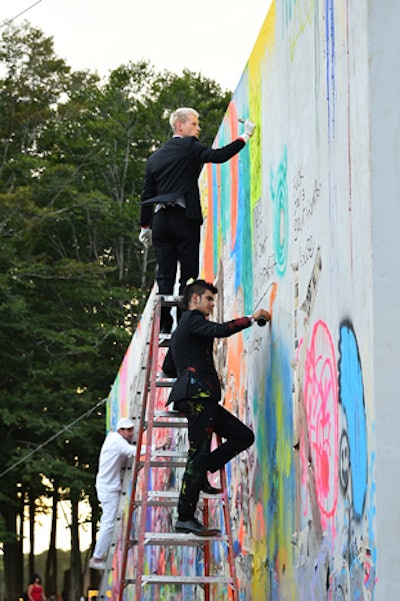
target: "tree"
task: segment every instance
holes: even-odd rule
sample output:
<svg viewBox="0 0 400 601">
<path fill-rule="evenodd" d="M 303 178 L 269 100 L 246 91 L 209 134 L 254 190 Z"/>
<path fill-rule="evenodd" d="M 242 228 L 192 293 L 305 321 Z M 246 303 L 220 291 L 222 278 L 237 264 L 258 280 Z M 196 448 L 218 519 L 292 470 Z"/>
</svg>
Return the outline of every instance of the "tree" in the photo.
<svg viewBox="0 0 400 601">
<path fill-rule="evenodd" d="M 169 136 L 168 113 L 179 105 L 193 105 L 204 117 L 202 141 L 210 144 L 229 100 L 216 83 L 186 70 L 181 78 L 168 72 L 159 73 L 145 60 L 114 69 L 105 83 L 89 72 L 74 72 L 54 54 L 52 39 L 26 24 L 19 28 L 11 27 L 4 31 L 0 44 L 0 141 L 0 385 L 1 486 L 0 514 L 7 586 L 11 598 L 20 593 L 22 562 L 21 534 L 18 530 L 24 500 L 37 512 L 37 501 L 43 494 L 52 497 L 55 513 L 58 495 L 72 501 L 71 539 L 74 551 L 71 557 L 71 586 L 75 595 L 81 579 L 78 538 L 77 502 L 87 495 L 97 516 L 94 481 L 98 453 L 104 434 L 104 407 L 101 402 L 108 394 L 153 279 L 151 263 L 143 265 L 143 251 L 137 239 L 140 195 L 147 156 Z M 54 519 L 45 581 L 52 586 L 56 572 Z M 146 286 L 142 288 L 142 276 L 147 272 Z"/>
</svg>

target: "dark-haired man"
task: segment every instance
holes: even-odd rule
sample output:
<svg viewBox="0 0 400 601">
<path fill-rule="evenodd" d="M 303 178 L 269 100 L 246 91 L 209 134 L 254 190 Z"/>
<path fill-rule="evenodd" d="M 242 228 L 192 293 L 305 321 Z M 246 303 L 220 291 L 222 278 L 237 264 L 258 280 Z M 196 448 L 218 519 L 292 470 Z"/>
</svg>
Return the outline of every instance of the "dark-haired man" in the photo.
<svg viewBox="0 0 400 601">
<path fill-rule="evenodd" d="M 173 134 L 167 142 L 150 156 L 147 162 L 142 197 L 139 240 L 147 247 L 152 241 L 158 265 L 156 277 L 159 294 L 173 295 L 178 261 L 180 265 L 180 283 L 179 294 L 182 294 L 187 281 L 191 278 L 197 279 L 199 270 L 199 257 L 200 227 L 203 221 L 198 183 L 199 176 L 204 163 L 224 163 L 241 151 L 252 135 L 256 125 L 249 120 L 245 121 L 243 134 L 226 146 L 219 148 L 211 148 L 201 143 L 198 139 L 200 134 L 199 115 L 195 109 L 188 107 L 182 107 L 175 110 L 170 117 L 170 124 Z M 170 332 L 173 321 L 168 307 L 162 307 L 160 332 Z"/>
<path fill-rule="evenodd" d="M 271 317 L 268 311 L 259 308 L 253 315 L 236 319 L 223 323 L 212 322 L 208 318 L 213 311 L 217 289 L 214 285 L 198 279 L 186 287 L 184 295 L 184 311 L 172 338 L 169 350 L 164 360 L 163 369 L 164 373 L 170 376 L 178 376 L 170 395 L 168 403 L 174 402 L 174 408 L 184 413 L 188 420 L 189 453 L 178 504 L 178 519 L 175 526 L 176 532 L 189 532 L 205 536 L 219 534 L 218 530 L 207 528 L 194 517 L 201 489 L 213 495 L 221 491 L 211 486 L 207 478 L 207 471 L 214 472 L 220 469 L 235 456 L 253 444 L 255 435 L 246 425 L 220 405 L 221 389 L 213 358 L 213 343 L 215 338 L 228 337 L 252 325 L 254 321 L 270 321 Z M 220 435 L 224 440 L 223 444 L 210 452 L 211 437 L 213 432 Z"/>
</svg>

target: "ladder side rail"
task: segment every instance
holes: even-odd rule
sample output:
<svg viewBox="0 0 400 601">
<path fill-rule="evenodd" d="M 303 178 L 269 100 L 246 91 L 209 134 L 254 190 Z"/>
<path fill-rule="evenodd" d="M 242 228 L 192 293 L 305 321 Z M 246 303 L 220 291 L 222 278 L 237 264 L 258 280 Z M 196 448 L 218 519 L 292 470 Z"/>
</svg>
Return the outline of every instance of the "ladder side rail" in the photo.
<svg viewBox="0 0 400 601">
<path fill-rule="evenodd" d="M 126 527 L 125 537 L 123 545 L 123 548 L 120 577 L 119 598 L 122 601 L 125 585 L 125 581 L 130 541 L 130 534 L 132 527 L 133 517 L 133 513 L 136 507 L 136 497 L 138 476 L 141 469 L 140 461 L 141 453 L 141 449 L 143 445 L 144 428 L 139 425 L 139 433 L 137 443 L 136 454 L 132 472 L 132 487 L 129 505 L 128 516 Z M 143 405 L 145 406 L 147 394 L 145 392 Z"/>
<path fill-rule="evenodd" d="M 125 497 L 128 484 L 131 478 L 131 472 L 133 469 L 133 463 L 132 466 L 126 468 L 126 469 L 123 481 L 123 486 L 119 502 L 117 515 L 115 520 L 111 544 L 107 555 L 106 564 L 106 568 L 101 579 L 99 590 L 99 599 L 102 600 L 107 599 L 107 593 L 109 586 L 109 573 L 112 569 L 112 564 L 114 557 L 122 531 L 122 518 L 126 505 L 126 501 Z"/>
<path fill-rule="evenodd" d="M 118 508 L 117 517 L 115 521 L 113 533 L 109 550 L 107 554 L 106 564 L 106 568 L 101 581 L 99 593 L 100 600 L 106 598 L 106 594 L 108 587 L 108 573 L 112 568 L 112 564 L 117 546 L 121 536 L 122 518 L 126 505 L 126 499 L 124 498 L 127 493 L 130 481 L 135 478 L 135 467 L 138 463 L 135 457 L 131 464 L 126 466 L 122 484 L 121 496 L 119 501 Z M 146 388 L 145 383 L 148 379 L 146 372 L 146 366 L 148 362 L 149 348 L 149 335 L 148 339 L 144 345 L 142 350 L 140 363 L 141 365 L 141 370 L 138 383 L 134 392 L 135 396 L 133 400 L 133 409 L 131 410 L 132 416 L 139 424 L 140 430 L 140 417 L 135 409 L 138 404 L 138 396 L 141 400 L 140 406 L 142 406 L 144 401 L 144 395 Z"/>
<path fill-rule="evenodd" d="M 206 578 L 210 576 L 210 562 L 211 556 L 210 543 L 209 541 L 204 544 L 204 574 Z M 205 498 L 204 502 L 203 517 L 204 523 L 207 527 L 209 524 L 209 500 Z M 210 601 L 210 584 L 206 581 L 204 585 L 204 601 Z"/>
<path fill-rule="evenodd" d="M 149 383 L 151 378 L 151 372 L 152 355 L 154 351 L 153 346 L 154 316 L 151 326 L 152 333 L 148 347 L 147 359 L 147 363 L 145 367 L 145 373 L 144 384 L 141 396 L 142 400 L 141 404 L 139 422 L 139 428 L 135 460 L 132 469 L 132 474 L 131 478 L 133 483 L 131 493 L 125 537 L 123 548 L 120 577 L 119 596 L 119 601 L 123 600 L 125 586 L 126 572 L 130 542 L 130 535 L 133 519 L 133 513 L 136 507 L 137 480 L 141 469 L 141 464 L 140 460 L 144 434 L 145 431 L 146 411 L 148 400 Z"/>
<path fill-rule="evenodd" d="M 138 542 L 135 594 L 135 599 L 140 601 L 141 595 L 142 581 L 145 547 L 145 538 L 147 517 L 148 499 L 148 490 L 150 471 L 150 463 L 152 450 L 151 445 L 152 441 L 156 391 L 158 348 L 160 329 L 161 301 L 159 299 L 156 304 L 152 331 L 151 350 L 149 358 L 150 376 L 150 388 L 148 393 L 147 412 L 147 441 L 144 461 L 142 464 L 144 472 L 141 509 Z"/>
<path fill-rule="evenodd" d="M 232 588 L 229 597 L 231 601 L 239 601 L 239 596 L 236 566 L 233 544 L 233 539 L 231 523 L 231 518 L 229 508 L 228 498 L 227 481 L 225 467 L 222 467 L 220 471 L 220 476 L 221 486 L 224 491 L 225 497 L 223 504 L 224 519 L 226 532 L 228 539 L 228 558 L 230 570 L 230 575 L 232 579 Z M 221 438 L 218 434 L 217 437 L 218 445 L 222 444 Z"/>
<path fill-rule="evenodd" d="M 116 549 L 121 538 L 122 518 L 126 505 L 126 498 L 124 498 L 127 493 L 130 481 L 136 482 L 138 471 L 138 458 L 137 453 L 131 464 L 126 466 L 122 484 L 121 494 L 110 547 L 107 554 L 106 563 L 106 568 L 101 579 L 99 590 L 99 599 L 106 599 L 109 586 L 109 573 L 112 569 L 112 565 Z M 144 344 L 141 353 L 140 366 L 140 374 L 134 392 L 134 396 L 130 404 L 130 411 L 131 417 L 138 423 L 139 433 L 141 425 L 144 423 L 139 414 L 138 407 L 141 408 L 145 402 L 145 396 L 147 388 L 146 384 L 149 380 L 149 370 L 145 369 L 148 364 L 148 359 L 151 336 L 150 337 L 151 328 L 149 326 L 147 338 Z M 128 522 L 132 522 L 132 517 L 130 514 L 130 508 L 134 506 L 135 502 L 131 497 L 128 518 Z M 131 495 L 135 493 L 137 487 L 133 486 Z M 131 525 L 127 531 L 130 532 Z M 151 319 L 149 325 L 151 326 Z M 129 545 L 129 539 L 127 544 Z"/>
</svg>

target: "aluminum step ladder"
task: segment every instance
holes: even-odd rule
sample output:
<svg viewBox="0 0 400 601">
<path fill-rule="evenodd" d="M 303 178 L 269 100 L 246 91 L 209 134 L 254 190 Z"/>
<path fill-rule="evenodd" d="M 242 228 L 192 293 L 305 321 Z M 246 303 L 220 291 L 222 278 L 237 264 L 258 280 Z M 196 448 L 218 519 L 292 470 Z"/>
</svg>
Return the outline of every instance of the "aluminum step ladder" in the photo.
<svg viewBox="0 0 400 601">
<path fill-rule="evenodd" d="M 184 597 L 167 591 L 185 590 L 185 599 L 211 601 L 224 598 L 233 601 L 239 600 L 225 469 L 220 470 L 220 480 L 223 493 L 216 495 L 201 494 L 198 506 L 204 524 L 208 525 L 209 513 L 219 514 L 221 524 L 214 524 L 222 530 L 219 536 L 206 537 L 174 532 L 172 515 L 177 505 L 180 490 L 156 490 L 157 478 L 151 478 L 154 470 L 168 470 L 172 473 L 184 472 L 188 452 L 179 450 L 154 450 L 152 443 L 161 429 L 183 433 L 187 440 L 187 419 L 177 411 L 159 410 L 156 406 L 157 389 L 172 387 L 174 379 L 164 377 L 157 372 L 160 350 L 168 346 L 170 337 L 160 336 L 160 322 L 161 308 L 165 306 L 174 307 L 180 303 L 181 297 L 166 297 L 158 296 L 155 303 L 148 351 L 144 368 L 144 382 L 138 416 L 137 454 L 131 470 L 131 479 L 129 509 L 125 525 L 119 573 L 118 601 L 142 601 L 146 599 L 165 601 Z M 155 573 L 150 571 L 145 554 L 156 548 L 167 556 L 189 553 L 191 558 L 196 558 L 196 572 L 187 574 L 183 568 L 172 573 L 166 561 L 164 568 Z M 153 525 L 152 512 L 155 508 L 163 508 L 168 514 L 169 531 L 151 531 L 148 524 Z M 221 545 L 221 554 L 227 559 L 217 566 L 212 561 L 212 545 Z"/>
</svg>

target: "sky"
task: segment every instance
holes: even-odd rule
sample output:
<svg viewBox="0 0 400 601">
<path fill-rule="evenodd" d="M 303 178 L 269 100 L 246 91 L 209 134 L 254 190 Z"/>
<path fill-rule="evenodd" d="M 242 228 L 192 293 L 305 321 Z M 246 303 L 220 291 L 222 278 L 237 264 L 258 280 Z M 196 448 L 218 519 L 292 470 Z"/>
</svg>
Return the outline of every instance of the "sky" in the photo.
<svg viewBox="0 0 400 601">
<path fill-rule="evenodd" d="M 19 25 L 26 20 L 49 36 L 53 37 L 56 54 L 65 60 L 74 70 L 87 69 L 102 76 L 108 75 L 109 71 L 125 63 L 147 59 L 159 70 L 166 69 L 179 75 L 184 68 L 214 80 L 225 90 L 235 91 L 269 8 L 272 0 L 202 0 L 198 2 L 186 2 L 180 0 L 66 0 L 1 0 L 0 5 L 0 28 L 8 20 L 15 18 L 12 23 Z"/>
<path fill-rule="evenodd" d="M 26 20 L 49 36 L 53 37 L 55 53 L 75 70 L 86 69 L 106 77 L 110 70 L 132 61 L 149 60 L 157 70 L 168 70 L 179 75 L 184 68 L 214 80 L 224 89 L 234 91 L 238 84 L 270 6 L 272 0 L 202 0 L 196 3 L 179 0 L 39 0 L 0 0 L 0 32 L 6 21 L 12 20 L 16 26 Z M 48 548 L 50 524 L 48 516 L 42 516 L 40 520 L 45 535 L 37 537 L 36 553 Z M 69 548 L 69 532 L 65 524 L 60 524 L 58 548 Z M 89 544 L 89 532 L 83 532 L 82 548 Z"/>
</svg>

